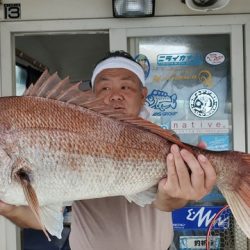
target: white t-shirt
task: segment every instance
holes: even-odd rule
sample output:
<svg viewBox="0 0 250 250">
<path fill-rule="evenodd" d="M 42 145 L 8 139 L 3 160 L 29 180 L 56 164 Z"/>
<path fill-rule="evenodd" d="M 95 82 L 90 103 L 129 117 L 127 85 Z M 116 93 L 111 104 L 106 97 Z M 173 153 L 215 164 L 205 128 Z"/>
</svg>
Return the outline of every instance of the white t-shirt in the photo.
<svg viewBox="0 0 250 250">
<path fill-rule="evenodd" d="M 171 243 L 173 238 L 172 218 L 171 213 L 163 212 L 156 209 L 151 206 L 147 206 L 143 208 L 133 203 L 129 203 L 124 197 L 107 197 L 109 198 L 104 198 L 80 201 L 74 202 L 72 208 L 72 216 L 70 240 L 70 245 L 72 250 L 167 250 Z"/>
</svg>

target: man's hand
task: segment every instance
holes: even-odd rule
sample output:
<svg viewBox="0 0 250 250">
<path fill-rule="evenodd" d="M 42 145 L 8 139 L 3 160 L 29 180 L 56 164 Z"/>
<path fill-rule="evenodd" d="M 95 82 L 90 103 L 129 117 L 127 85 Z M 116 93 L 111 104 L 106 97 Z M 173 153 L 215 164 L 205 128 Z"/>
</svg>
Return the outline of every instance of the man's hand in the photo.
<svg viewBox="0 0 250 250">
<path fill-rule="evenodd" d="M 0 201 L 0 215 L 5 216 L 5 217 L 9 215 L 15 208 L 15 207 L 14 205 L 10 205 L 5 203 L 2 201 Z"/>
<path fill-rule="evenodd" d="M 168 173 L 167 178 L 162 179 L 159 183 L 158 187 L 158 191 L 157 198 L 153 205 L 159 209 L 165 211 L 171 211 L 178 208 L 185 206 L 188 201 L 193 200 L 199 200 L 209 193 L 212 189 L 215 184 L 216 180 L 216 174 L 214 169 L 210 163 L 204 155 L 199 155 L 198 160 L 188 151 L 184 149 L 180 151 L 178 145 L 172 145 L 171 150 L 167 157 L 167 171 Z"/>
<path fill-rule="evenodd" d="M 11 221 L 18 226 L 22 228 L 26 228 L 41 229 L 41 225 L 38 222 L 30 208 L 27 206 L 18 206 L 7 204 L 1 201 L 0 202 L 0 216 L 2 215 Z"/>
</svg>

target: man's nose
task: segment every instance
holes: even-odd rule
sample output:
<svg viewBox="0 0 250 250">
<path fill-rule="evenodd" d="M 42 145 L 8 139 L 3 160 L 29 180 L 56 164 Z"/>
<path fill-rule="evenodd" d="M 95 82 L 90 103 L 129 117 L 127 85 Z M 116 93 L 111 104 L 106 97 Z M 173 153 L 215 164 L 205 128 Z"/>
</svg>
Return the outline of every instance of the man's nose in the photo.
<svg viewBox="0 0 250 250">
<path fill-rule="evenodd" d="M 122 94 L 117 91 L 111 93 L 109 98 L 111 102 L 112 101 L 120 101 L 124 99 L 122 95 Z"/>
</svg>

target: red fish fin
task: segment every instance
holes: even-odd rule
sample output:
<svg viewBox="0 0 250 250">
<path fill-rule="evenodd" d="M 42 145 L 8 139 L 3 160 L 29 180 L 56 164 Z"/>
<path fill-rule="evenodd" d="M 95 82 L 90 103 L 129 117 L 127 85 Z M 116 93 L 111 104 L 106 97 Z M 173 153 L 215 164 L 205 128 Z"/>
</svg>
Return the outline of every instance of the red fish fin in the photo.
<svg viewBox="0 0 250 250">
<path fill-rule="evenodd" d="M 41 227 L 48 240 L 51 241 L 51 240 L 41 220 L 40 213 L 40 208 L 38 199 L 35 191 L 31 184 L 29 167 L 25 161 L 25 160 L 18 158 L 14 165 L 15 165 L 15 168 L 12 173 L 12 177 L 22 186 L 25 197 L 30 208 Z"/>
<path fill-rule="evenodd" d="M 45 70 L 36 82 L 35 85 L 33 82 L 29 87 L 24 93 L 25 97 L 26 95 L 33 96 L 36 94 L 38 88 L 39 89 L 44 83 L 45 82 L 46 82 L 50 76 L 50 73 L 49 75 L 48 70 Z"/>
<path fill-rule="evenodd" d="M 233 187 L 234 189 L 224 188 L 221 184 L 219 188 L 225 197 L 239 226 L 241 227 L 242 231 L 246 234 L 249 239 L 250 237 L 250 154 L 242 153 L 237 151 L 237 155 L 238 169 L 236 173 L 237 181 Z"/>
<path fill-rule="evenodd" d="M 250 224 L 249 226 L 250 220 L 250 208 L 246 203 L 241 197 L 239 194 L 234 191 L 226 190 L 221 190 L 221 191 L 225 197 L 230 208 L 238 225 L 249 239 L 250 237 Z"/>
<path fill-rule="evenodd" d="M 41 220 L 40 216 L 40 212 L 39 203 L 37 198 L 36 193 L 34 189 L 30 183 L 29 179 L 27 179 L 27 175 L 25 172 L 19 173 L 16 174 L 21 176 L 19 176 L 20 183 L 22 186 L 24 193 L 25 196 L 29 206 L 31 209 L 42 229 L 49 241 L 51 241 L 50 237 L 45 228 Z"/>
<path fill-rule="evenodd" d="M 239 153 L 241 157 L 241 162 L 239 171 L 240 179 L 239 185 L 236 190 L 237 192 L 245 202 L 249 208 L 250 210 L 250 154 L 243 153 Z"/>
<path fill-rule="evenodd" d="M 81 82 L 71 83 L 69 77 L 61 79 L 56 72 L 51 76 L 47 70 L 40 76 L 40 77 L 35 84 L 31 84 L 29 88 L 25 91 L 24 96 L 32 96 L 41 97 L 45 98 L 52 99 L 73 104 L 94 110 L 96 106 L 99 107 L 102 99 L 96 99 L 94 94 L 93 94 L 92 90 L 86 91 L 82 91 L 80 88 Z"/>
<path fill-rule="evenodd" d="M 44 224 L 46 229 L 50 234 L 51 235 L 55 236 L 59 239 L 61 239 L 63 228 L 64 217 L 63 216 L 63 209 L 64 205 L 61 203 L 57 203 L 55 204 L 51 204 L 44 206 L 40 208 L 40 213 L 43 223 Z"/>
</svg>

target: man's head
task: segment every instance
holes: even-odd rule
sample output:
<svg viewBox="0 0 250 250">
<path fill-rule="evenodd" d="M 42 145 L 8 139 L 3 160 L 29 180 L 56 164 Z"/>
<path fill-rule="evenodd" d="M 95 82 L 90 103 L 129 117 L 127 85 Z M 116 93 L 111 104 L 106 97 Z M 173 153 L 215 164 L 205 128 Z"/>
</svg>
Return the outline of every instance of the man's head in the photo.
<svg viewBox="0 0 250 250">
<path fill-rule="evenodd" d="M 122 51 L 117 51 L 111 53 L 105 58 L 100 61 L 96 66 L 93 72 L 91 81 L 93 90 L 97 97 L 102 97 L 105 103 L 111 105 L 116 109 L 120 109 L 123 113 L 134 115 L 138 115 L 141 109 L 144 104 L 147 94 L 147 90 L 145 86 L 145 79 L 144 72 L 142 68 L 128 53 Z"/>
</svg>

